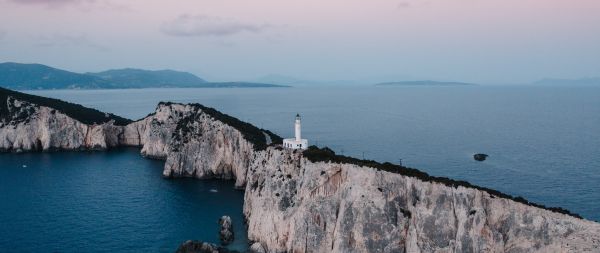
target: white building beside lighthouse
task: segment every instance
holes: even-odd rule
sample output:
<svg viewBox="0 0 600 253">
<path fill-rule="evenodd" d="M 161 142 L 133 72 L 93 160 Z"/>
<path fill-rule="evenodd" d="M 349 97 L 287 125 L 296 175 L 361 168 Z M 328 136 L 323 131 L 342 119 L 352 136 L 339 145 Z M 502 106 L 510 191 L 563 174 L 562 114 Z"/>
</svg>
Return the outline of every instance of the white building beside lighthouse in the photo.
<svg viewBox="0 0 600 253">
<path fill-rule="evenodd" d="M 296 149 L 307 149 L 308 147 L 308 140 L 306 139 L 302 139 L 301 136 L 301 119 L 299 114 L 296 115 L 295 124 L 295 138 L 291 138 L 285 139 L 283 141 L 283 145 L 285 148 Z"/>
</svg>

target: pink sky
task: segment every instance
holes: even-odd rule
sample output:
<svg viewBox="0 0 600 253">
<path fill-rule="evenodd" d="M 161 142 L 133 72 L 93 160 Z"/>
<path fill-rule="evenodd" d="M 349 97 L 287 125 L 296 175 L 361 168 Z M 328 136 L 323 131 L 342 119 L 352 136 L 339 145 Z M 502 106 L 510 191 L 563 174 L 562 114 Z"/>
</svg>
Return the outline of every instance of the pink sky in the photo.
<svg viewBox="0 0 600 253">
<path fill-rule="evenodd" d="M 544 77 L 560 77 L 575 78 L 600 75 L 600 1 L 590 0 L 346 0 L 317 1 L 255 0 L 181 0 L 171 1 L 145 0 L 121 1 L 111 0 L 0 0 L 0 61 L 37 62 L 76 71 L 95 71 L 109 68 L 132 67 L 159 69 L 167 68 L 185 70 L 216 80 L 248 80 L 270 74 L 278 74 L 318 80 L 427 79 L 498 83 L 527 82 Z"/>
</svg>

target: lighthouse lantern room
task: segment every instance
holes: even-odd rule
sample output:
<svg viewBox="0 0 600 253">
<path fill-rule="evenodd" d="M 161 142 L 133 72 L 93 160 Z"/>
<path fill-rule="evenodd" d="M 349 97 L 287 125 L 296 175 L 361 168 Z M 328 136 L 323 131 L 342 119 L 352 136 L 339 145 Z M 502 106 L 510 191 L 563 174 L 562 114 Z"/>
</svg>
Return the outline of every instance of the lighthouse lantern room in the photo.
<svg viewBox="0 0 600 253">
<path fill-rule="evenodd" d="M 295 124 L 295 138 L 291 138 L 285 139 L 283 141 L 283 145 L 285 148 L 296 149 L 304 149 L 308 148 L 308 140 L 306 139 L 302 139 L 301 136 L 301 119 L 299 114 L 296 115 Z"/>
</svg>

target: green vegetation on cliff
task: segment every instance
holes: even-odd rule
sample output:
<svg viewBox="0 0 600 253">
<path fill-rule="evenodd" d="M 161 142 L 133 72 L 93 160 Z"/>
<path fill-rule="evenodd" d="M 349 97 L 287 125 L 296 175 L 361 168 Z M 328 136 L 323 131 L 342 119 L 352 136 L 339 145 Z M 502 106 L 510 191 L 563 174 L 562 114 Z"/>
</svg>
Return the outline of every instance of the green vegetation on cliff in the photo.
<svg viewBox="0 0 600 253">
<path fill-rule="evenodd" d="M 108 113 L 104 113 L 95 109 L 88 108 L 81 105 L 71 103 L 56 99 L 49 98 L 27 94 L 6 89 L 0 87 L 0 120 L 5 121 L 9 120 L 9 115 L 7 103 L 8 97 L 10 97 L 38 105 L 52 108 L 57 110 L 76 120 L 86 124 L 102 124 L 114 119 L 115 123 L 113 124 L 123 126 L 128 124 L 133 121 Z"/>
</svg>

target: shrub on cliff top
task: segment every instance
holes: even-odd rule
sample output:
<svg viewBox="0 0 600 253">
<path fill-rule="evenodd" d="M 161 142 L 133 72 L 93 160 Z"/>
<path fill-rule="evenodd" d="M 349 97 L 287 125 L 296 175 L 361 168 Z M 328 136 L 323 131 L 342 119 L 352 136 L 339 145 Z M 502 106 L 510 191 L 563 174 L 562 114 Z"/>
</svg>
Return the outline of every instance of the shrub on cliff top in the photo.
<svg viewBox="0 0 600 253">
<path fill-rule="evenodd" d="M 41 106 L 49 107 L 57 110 L 72 118 L 77 120 L 85 124 L 100 124 L 108 122 L 111 120 L 115 121 L 115 125 L 123 126 L 128 124 L 132 121 L 112 114 L 107 114 L 97 110 L 85 107 L 81 105 L 71 103 L 56 99 L 47 98 L 23 93 L 6 89 L 0 87 L 0 120 L 6 121 L 10 119 L 7 104 L 7 100 L 9 96 L 14 98 Z"/>
</svg>

